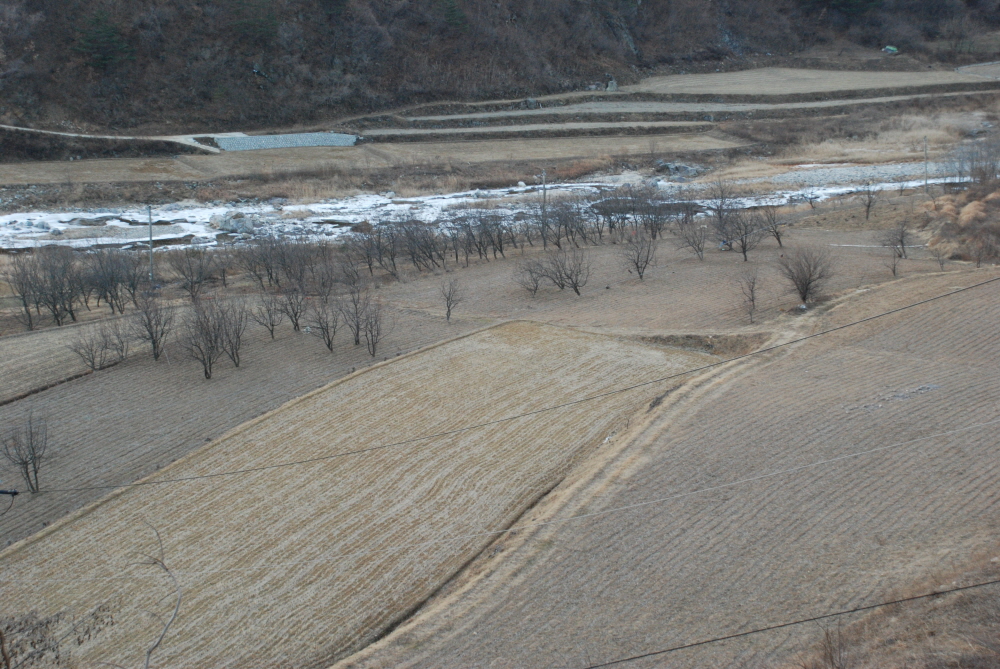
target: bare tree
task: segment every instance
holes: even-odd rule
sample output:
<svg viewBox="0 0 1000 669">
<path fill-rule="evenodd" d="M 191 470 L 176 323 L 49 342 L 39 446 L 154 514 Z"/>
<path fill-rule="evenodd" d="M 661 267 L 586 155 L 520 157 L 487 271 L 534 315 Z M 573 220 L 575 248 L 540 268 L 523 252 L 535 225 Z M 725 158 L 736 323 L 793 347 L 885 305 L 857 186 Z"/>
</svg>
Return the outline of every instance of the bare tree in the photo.
<svg viewBox="0 0 1000 669">
<path fill-rule="evenodd" d="M 549 253 L 541 266 L 544 272 L 543 276 L 562 290 L 568 287 L 572 288 L 576 294 L 580 296 L 580 288 L 585 287 L 589 279 L 590 271 L 590 262 L 588 253 L 581 249 L 574 248 L 570 250 L 561 249 Z"/>
<path fill-rule="evenodd" d="M 730 182 L 719 179 L 710 186 L 708 192 L 708 203 L 707 207 L 713 219 L 713 226 L 717 230 L 717 234 L 725 234 L 729 218 L 736 205 L 736 190 Z"/>
<path fill-rule="evenodd" d="M 439 289 L 445 305 L 446 311 L 446 321 L 449 322 L 453 309 L 457 307 L 465 298 L 464 291 L 457 277 L 441 283 Z"/>
<path fill-rule="evenodd" d="M 386 323 L 382 305 L 380 301 L 374 300 L 369 303 L 364 313 L 363 330 L 368 351 L 372 357 L 376 356 L 378 345 L 382 340 L 391 330 L 391 324 Z"/>
<path fill-rule="evenodd" d="M 240 353 L 244 336 L 250 317 L 249 310 L 244 300 L 237 298 L 219 307 L 222 320 L 222 343 L 223 349 L 235 366 L 239 368 L 241 360 Z"/>
<path fill-rule="evenodd" d="M 144 669 L 149 669 L 152 656 L 162 643 L 168 631 L 177 618 L 179 613 L 182 600 L 182 590 L 178 580 L 166 563 L 162 539 L 157 529 L 147 522 L 146 524 L 153 530 L 157 541 L 157 554 L 144 554 L 144 560 L 140 564 L 153 567 L 163 572 L 173 587 L 174 593 L 174 604 L 171 615 L 166 620 L 154 615 L 163 626 L 159 635 L 147 649 L 145 656 Z"/>
<path fill-rule="evenodd" d="M 92 288 L 97 294 L 98 305 L 103 299 L 113 313 L 124 313 L 126 300 L 132 295 L 133 285 L 138 286 L 136 275 L 136 258 L 134 254 L 118 249 L 98 249 L 88 253 L 89 276 Z"/>
<path fill-rule="evenodd" d="M 981 267 L 983 263 L 995 258 L 1000 254 L 1000 244 L 993 233 L 992 235 L 989 230 L 981 229 L 974 234 L 966 243 L 965 246 L 975 262 L 977 268 Z"/>
<path fill-rule="evenodd" d="M 745 267 L 740 273 L 737 279 L 740 290 L 741 302 L 743 312 L 747 315 L 751 324 L 754 323 L 754 315 L 757 310 L 761 284 L 757 265 L 753 264 Z"/>
<path fill-rule="evenodd" d="M 76 337 L 67 347 L 79 357 L 92 371 L 100 370 L 108 366 L 112 348 L 110 339 L 107 332 L 102 330 L 98 325 L 79 329 Z"/>
<path fill-rule="evenodd" d="M 77 336 L 73 342 L 66 347 L 78 355 L 91 370 L 100 370 L 127 359 L 129 350 L 133 336 L 128 323 L 123 319 L 117 318 L 100 322 L 99 324 L 80 329 Z"/>
<path fill-rule="evenodd" d="M 936 246 L 930 249 L 930 254 L 939 265 L 940 271 L 944 271 L 948 258 L 948 253 L 940 246 Z"/>
<path fill-rule="evenodd" d="M 801 248 L 785 254 L 778 260 L 778 269 L 783 276 L 788 279 L 797 294 L 804 304 L 816 299 L 826 282 L 832 275 L 832 264 L 828 253 L 824 250 Z"/>
<path fill-rule="evenodd" d="M 282 307 L 283 301 L 281 297 L 270 293 L 263 292 L 259 294 L 258 302 L 250 312 L 251 317 L 259 324 L 267 329 L 272 339 L 272 341 L 275 337 L 275 330 L 283 321 L 286 316 Z"/>
<path fill-rule="evenodd" d="M 116 318 L 103 321 L 101 327 L 109 343 L 112 356 L 117 363 L 127 359 L 134 339 L 134 335 L 129 321 L 123 318 Z"/>
<path fill-rule="evenodd" d="M 150 343 L 154 360 L 158 360 L 163 351 L 166 340 L 172 330 L 174 321 L 174 312 L 160 304 L 159 298 L 154 293 L 143 293 L 138 297 L 137 310 L 133 315 L 131 323 L 134 336 L 138 339 Z"/>
<path fill-rule="evenodd" d="M 783 247 L 783 239 L 785 235 L 785 229 L 786 224 L 779 212 L 777 207 L 773 205 L 767 205 L 758 210 L 761 226 L 765 233 L 771 235 L 776 241 L 780 247 Z"/>
<path fill-rule="evenodd" d="M 24 252 L 17 252 L 10 256 L 8 266 L 4 269 L 3 278 L 17 299 L 19 308 L 16 317 L 29 331 L 34 329 L 36 324 L 34 311 L 37 307 L 38 301 L 38 285 L 39 281 L 36 258 L 31 254 Z"/>
<path fill-rule="evenodd" d="M 891 273 L 894 278 L 898 276 L 898 271 L 901 258 L 895 251 L 889 251 L 885 256 L 883 260 L 885 267 L 890 270 Z"/>
<path fill-rule="evenodd" d="M 224 329 L 225 329 L 224 317 L 218 305 L 212 301 L 198 300 L 185 320 L 185 328 L 182 343 L 189 356 L 201 363 L 205 379 L 212 379 L 214 365 L 225 353 Z"/>
<path fill-rule="evenodd" d="M 182 279 L 182 287 L 186 290 L 193 301 L 197 300 L 206 282 L 213 276 L 215 269 L 215 259 L 210 253 L 202 249 L 184 249 L 186 250 L 170 251 L 167 257 L 168 263 L 172 268 Z"/>
<path fill-rule="evenodd" d="M 535 296 L 544 277 L 544 270 L 538 260 L 526 260 L 519 263 L 515 269 L 514 276 L 515 282 L 530 293 L 533 298 Z"/>
<path fill-rule="evenodd" d="M 345 324 L 351 332 L 355 346 L 360 345 L 363 334 L 365 314 L 371 302 L 371 297 L 368 283 L 361 274 L 345 273 L 344 275 L 348 290 L 347 295 L 339 302 L 339 310 Z"/>
<path fill-rule="evenodd" d="M 331 305 L 327 300 L 316 300 L 310 307 L 306 321 L 312 335 L 321 338 L 328 350 L 333 351 L 334 340 L 340 321 L 338 310 L 335 305 Z"/>
<path fill-rule="evenodd" d="M 895 225 L 887 229 L 878 232 L 875 236 L 876 242 L 889 249 L 899 258 L 907 259 L 907 247 L 911 242 L 911 234 L 909 221 L 904 219 Z"/>
<path fill-rule="evenodd" d="M 228 279 L 238 265 L 237 256 L 231 244 L 224 244 L 214 252 L 214 263 L 224 288 L 228 287 Z"/>
<path fill-rule="evenodd" d="M 37 284 L 36 282 L 37 303 L 48 310 L 55 324 L 61 326 L 69 319 L 76 322 L 74 306 L 78 296 L 79 283 L 77 279 L 78 264 L 74 250 L 64 247 L 48 247 L 35 250 Z"/>
<path fill-rule="evenodd" d="M 675 244 L 679 249 L 685 249 L 695 253 L 699 260 L 704 260 L 704 253 L 709 234 L 708 226 L 698 222 L 692 211 L 686 211 L 683 216 L 678 219 L 674 229 L 676 237 Z"/>
<path fill-rule="evenodd" d="M 288 317 L 293 327 L 296 332 L 300 331 L 301 320 L 307 308 L 307 301 L 305 293 L 294 287 L 285 289 L 281 293 L 281 308 L 284 315 Z"/>
<path fill-rule="evenodd" d="M 619 245 L 618 250 L 619 259 L 624 269 L 630 273 L 634 271 L 642 282 L 644 275 L 647 269 L 654 264 L 657 247 L 658 239 L 651 237 L 644 229 L 627 235 L 623 243 Z"/>
<path fill-rule="evenodd" d="M 733 212 L 728 219 L 728 228 L 727 232 L 730 236 L 729 243 L 742 254 L 744 262 L 748 262 L 748 253 L 757 247 L 763 238 L 765 231 L 758 215 L 754 211 L 745 210 Z"/>
<path fill-rule="evenodd" d="M 45 419 L 36 419 L 30 411 L 22 427 L 14 427 L 0 438 L 0 449 L 4 458 L 19 472 L 24 480 L 29 492 L 36 493 L 40 491 L 39 478 L 39 471 L 43 463 L 47 458 L 46 452 L 48 447 L 47 434 L 47 425 Z"/>
<path fill-rule="evenodd" d="M 866 222 L 868 222 L 873 211 L 881 196 L 881 192 L 878 186 L 873 181 L 865 181 L 858 191 L 861 202 L 865 210 Z"/>
</svg>

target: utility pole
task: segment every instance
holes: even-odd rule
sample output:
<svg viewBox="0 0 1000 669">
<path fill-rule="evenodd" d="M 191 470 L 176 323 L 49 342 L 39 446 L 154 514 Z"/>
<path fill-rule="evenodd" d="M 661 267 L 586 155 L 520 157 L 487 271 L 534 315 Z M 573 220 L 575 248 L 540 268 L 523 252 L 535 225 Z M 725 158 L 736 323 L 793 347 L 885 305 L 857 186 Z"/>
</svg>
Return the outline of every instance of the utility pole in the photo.
<svg viewBox="0 0 1000 669">
<path fill-rule="evenodd" d="M 929 191 L 928 183 L 929 179 L 929 163 L 928 165 L 929 157 L 927 136 L 925 136 L 924 139 L 925 171 L 925 183 L 924 185 L 925 195 L 927 195 Z"/>
<path fill-rule="evenodd" d="M 541 174 L 543 189 L 542 210 L 542 229 L 543 247 L 547 247 L 548 226 L 547 217 L 547 173 L 544 167 Z"/>
<path fill-rule="evenodd" d="M 153 291 L 154 279 L 153 248 L 153 230 L 151 210 L 151 206 L 147 207 L 149 230 L 149 290 Z"/>
</svg>

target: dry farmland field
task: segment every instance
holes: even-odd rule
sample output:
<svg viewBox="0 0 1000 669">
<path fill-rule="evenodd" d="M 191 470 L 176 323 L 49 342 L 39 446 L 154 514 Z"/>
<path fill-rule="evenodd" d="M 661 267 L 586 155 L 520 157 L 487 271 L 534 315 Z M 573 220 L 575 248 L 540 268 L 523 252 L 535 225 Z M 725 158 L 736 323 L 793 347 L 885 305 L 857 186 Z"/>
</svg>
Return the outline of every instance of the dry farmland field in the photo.
<svg viewBox="0 0 1000 669">
<path fill-rule="evenodd" d="M 870 603 L 907 587 L 913 579 L 963 561 L 996 536 L 998 458 L 996 452 L 1000 301 L 995 283 L 800 345 L 715 377 L 670 401 L 589 468 L 581 468 L 527 518 L 465 572 L 465 577 L 389 637 L 339 667 L 582 667 L 626 656 Z M 815 638 L 816 626 L 799 627 L 627 664 L 635 667 L 773 666 L 789 660 Z M 826 329 L 998 275 L 991 272 L 914 277 L 842 299 L 808 329 Z"/>
<path fill-rule="evenodd" d="M 108 492 L 102 487 L 126 484 L 151 473 L 239 425 L 294 398 L 372 363 L 367 351 L 342 336 L 331 354 L 317 338 L 293 332 L 286 323 L 273 342 L 262 327 L 250 331 L 240 368 L 221 363 L 210 383 L 202 378 L 199 364 L 188 358 L 176 338 L 167 345 L 165 355 L 157 362 L 136 342 L 131 358 L 125 363 L 62 383 L 68 377 L 87 370 L 67 347 L 84 324 L 0 338 L 0 352 L 11 364 L 4 366 L 4 386 L 17 389 L 18 394 L 53 386 L 0 408 L 0 421 L 7 425 L 18 423 L 28 410 L 46 418 L 54 455 L 46 468 L 46 488 L 70 490 L 23 497 L 3 519 L 3 545 L 22 538 Z M 396 331 L 386 339 L 382 360 L 482 326 L 473 319 L 445 324 L 442 319 L 410 311 L 396 311 Z"/>
<path fill-rule="evenodd" d="M 533 664 L 524 656 L 509 656 L 509 644 L 530 638 L 547 666 L 584 661 L 571 647 L 603 625 L 616 632 L 584 650 L 591 659 L 658 638 L 640 626 L 662 620 L 664 605 L 681 621 L 693 613 L 664 601 L 698 602 L 691 589 L 715 593 L 709 582 L 744 549 L 764 566 L 792 540 L 768 530 L 790 507 L 763 516 L 740 495 L 782 496 L 762 484 L 683 501 L 681 511 L 642 516 L 533 530 L 530 523 L 626 504 L 822 458 L 898 431 L 902 439 L 950 418 L 898 413 L 958 387 L 976 355 L 986 356 L 974 379 L 987 378 L 992 340 L 978 341 L 968 333 L 996 318 L 993 293 L 969 293 L 895 322 L 884 322 L 750 363 L 545 414 L 400 448 L 241 475 L 125 489 L 59 520 L 106 490 L 72 491 L 77 487 L 125 484 L 146 473 L 154 481 L 280 464 L 457 428 L 593 393 L 697 366 L 756 346 L 845 322 L 994 275 L 953 265 L 942 274 L 932 260 L 910 259 L 895 282 L 870 244 L 870 232 L 794 229 L 785 244 L 829 247 L 836 258 L 835 298 L 810 315 L 796 316 L 772 265 L 782 250 L 770 242 L 756 252 L 768 290 L 759 323 L 750 326 L 736 307 L 733 282 L 743 265 L 730 253 L 710 252 L 704 262 L 667 247 L 645 281 L 627 277 L 612 247 L 594 249 L 592 283 L 579 298 L 550 288 L 531 298 L 509 280 L 513 262 L 495 261 L 453 271 L 473 296 L 449 326 L 443 322 L 436 277 L 413 277 L 381 289 L 399 314 L 388 356 L 502 320 L 509 323 L 383 363 L 236 428 L 260 413 L 365 364 L 367 354 L 342 340 L 333 356 L 305 334 L 254 332 L 241 369 L 225 366 L 208 382 L 175 345 L 158 364 L 144 357 L 65 383 L 0 408 L 0 417 L 13 420 L 28 408 L 48 413 L 59 452 L 45 480 L 58 491 L 27 497 L 3 520 L 6 537 L 19 538 L 51 525 L 2 554 L 4 595 L 18 613 L 62 614 L 62 624 L 99 608 L 92 639 L 70 651 L 85 662 L 126 662 L 141 654 L 156 625 L 141 611 L 170 593 L 161 575 L 135 563 L 155 546 L 147 521 L 165 537 L 165 555 L 184 587 L 182 614 L 160 652 L 170 666 L 320 666 L 337 660 L 374 666 L 403 664 L 464 666 Z M 845 578 L 856 568 L 873 575 L 864 595 L 883 593 L 931 559 L 906 540 L 928 526 L 891 531 L 874 521 L 873 533 L 891 549 L 896 571 L 880 571 L 857 557 L 795 558 L 795 585 L 836 564 Z M 574 612 L 546 637 L 569 645 L 552 649 L 510 621 L 503 603 L 550 606 Z M 832 576 L 786 605 L 758 599 L 771 617 L 804 605 L 840 604 L 845 586 Z M 789 498 L 822 528 L 856 512 L 850 504 L 827 513 L 810 489 Z M 958 519 L 949 529 L 975 545 L 988 496 L 970 507 L 943 511 Z M 61 351 L 72 327 L 1 339 L 10 348 L 36 336 L 38 361 Z M 857 487 L 874 485 L 848 468 L 834 483 L 808 480 L 853 501 Z M 925 385 L 941 386 L 880 411 L 867 408 L 874 398 Z M 712 624 L 744 626 L 757 609 L 722 605 Z M 685 575 L 683 588 L 644 586 L 656 574 L 676 569 Z M 356 658 L 348 658 L 424 604 L 412 622 Z M 637 589 L 620 599 L 595 594 L 609 579 Z M 636 636 L 625 637 L 608 621 L 614 614 L 636 623 Z M 474 626 L 486 616 L 505 636 L 456 624 L 456 616 Z M 973 422 L 991 410 L 962 396 Z M 741 565 L 722 584 L 759 574 Z M 771 642 L 771 655 L 805 640 Z M 528 523 L 526 530 L 496 538 L 495 531 Z M 592 581 L 555 583 L 562 572 Z M 881 351 L 886 341 L 899 343 L 905 353 Z M 677 635 L 707 631 L 707 627 L 677 627 Z M 954 537 L 931 524 L 943 543 Z M 28 365 L 17 380 L 31 386 Z M 684 344 L 682 349 L 642 342 Z"/>
<path fill-rule="evenodd" d="M 363 372 L 308 395 L 254 421 L 156 474 L 152 481 L 210 475 L 232 469 L 265 468 L 245 474 L 131 488 L 112 495 L 4 552 L 3 593 L 10 610 L 48 614 L 70 609 L 80 616 L 105 603 L 115 622 L 72 653 L 87 663 L 136 661 L 156 627 L 142 609 L 170 607 L 161 577 L 133 563 L 135 554 L 152 550 L 150 524 L 162 534 L 167 561 L 183 585 L 183 615 L 164 644 L 160 661 L 170 666 L 318 666 L 377 638 L 391 624 L 426 598 L 493 539 L 490 531 L 505 528 L 562 478 L 574 462 L 588 455 L 654 395 L 669 387 L 657 386 L 514 421 L 373 452 L 272 469 L 273 465 L 374 447 L 504 417 L 536 407 L 539 396 L 554 404 L 680 371 L 712 360 L 707 355 L 517 321 L 483 331 Z"/>
<path fill-rule="evenodd" d="M 565 257 L 510 223 L 511 243 L 459 259 L 457 227 L 425 226 L 446 245 L 420 269 L 410 237 L 390 267 L 372 262 L 374 232 L 414 235 L 422 228 L 373 216 L 347 244 L 268 246 L 262 237 L 223 251 L 239 270 L 207 280 L 200 305 L 260 304 L 258 294 L 344 309 L 351 287 L 383 309 L 387 334 L 374 355 L 340 326 L 329 351 L 312 331 L 249 324 L 239 367 L 222 356 L 209 380 L 184 344 L 193 303 L 165 252 L 160 299 L 178 318 L 160 361 L 138 340 L 127 360 L 92 373 L 68 347 L 107 318 L 108 307 L 81 312 L 83 322 L 20 333 L 9 289 L 0 283 L 0 438 L 30 414 L 46 420 L 50 447 L 38 494 L 22 494 L 0 518 L 0 622 L 21 668 L 139 666 L 179 600 L 178 614 L 152 656 L 151 667 L 317 669 L 585 667 L 894 598 L 996 573 L 1000 410 L 1000 272 L 993 257 L 971 262 L 972 240 L 945 239 L 971 189 L 932 183 L 930 190 L 887 186 L 867 216 L 860 192 L 780 207 L 782 243 L 767 235 L 745 259 L 710 236 L 702 260 L 684 247 L 672 219 L 642 280 L 623 259 L 626 235 L 564 238 Z M 528 100 L 438 103 L 337 122 L 393 141 L 270 151 L 0 165 L 3 206 L 62 207 L 157 197 L 186 203 L 276 199 L 299 205 L 358 191 L 409 195 L 511 184 L 546 172 L 550 184 L 579 179 L 648 192 L 692 199 L 726 179 L 741 193 L 815 189 L 869 178 L 873 165 L 910 178 L 925 155 L 943 165 L 958 141 L 977 141 L 996 124 L 997 81 L 956 71 L 870 72 L 770 68 L 746 72 L 654 77 L 616 91 L 580 91 Z M 798 626 L 630 661 L 624 667 L 820 669 L 822 626 Z M 948 616 L 928 601 L 911 609 L 841 618 L 853 631 L 870 622 L 883 638 L 852 636 L 876 655 L 898 639 L 890 669 L 970 669 L 950 655 L 936 665 L 909 652 L 934 643 L 912 630 Z M 783 259 L 806 248 L 828 255 L 831 274 L 806 308 L 779 269 Z M 588 279 L 578 294 L 551 281 L 532 293 L 514 279 L 532 261 L 585 257 Z M 994 629 L 995 610 L 985 598 L 957 611 L 968 621 L 949 627 L 949 650 L 968 645 L 967 633 Z M 617 125 L 683 128 L 684 133 L 643 136 L 530 137 L 530 133 L 601 132 Z M 247 259 L 270 248 L 286 277 L 273 284 Z M 757 273 L 757 308 L 749 319 L 740 282 L 750 267 Z M 886 231 L 908 221 L 904 260 L 886 247 Z M 582 202 L 573 190 L 549 187 L 545 208 Z M 454 280 L 463 298 L 447 320 L 441 292 Z M 482 210 L 455 205 L 440 218 L 461 225 Z M 319 251 L 291 289 L 297 250 Z M 698 165 L 690 185 L 666 160 Z M 17 471 L 5 465 L 1 488 L 21 484 Z M 22 662 L 34 642 L 37 662 Z"/>
</svg>

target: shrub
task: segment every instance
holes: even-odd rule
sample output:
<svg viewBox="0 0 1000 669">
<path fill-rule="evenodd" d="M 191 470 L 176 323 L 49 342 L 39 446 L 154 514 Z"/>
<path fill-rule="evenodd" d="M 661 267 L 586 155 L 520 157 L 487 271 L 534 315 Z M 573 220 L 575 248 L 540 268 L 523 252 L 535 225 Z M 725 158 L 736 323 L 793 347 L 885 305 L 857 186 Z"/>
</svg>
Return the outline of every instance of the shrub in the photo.
<svg viewBox="0 0 1000 669">
<path fill-rule="evenodd" d="M 82 29 L 74 50 L 85 55 L 90 66 L 96 69 L 105 70 L 120 62 L 134 59 L 132 48 L 125 39 L 106 11 L 98 10 L 91 15 Z"/>
</svg>

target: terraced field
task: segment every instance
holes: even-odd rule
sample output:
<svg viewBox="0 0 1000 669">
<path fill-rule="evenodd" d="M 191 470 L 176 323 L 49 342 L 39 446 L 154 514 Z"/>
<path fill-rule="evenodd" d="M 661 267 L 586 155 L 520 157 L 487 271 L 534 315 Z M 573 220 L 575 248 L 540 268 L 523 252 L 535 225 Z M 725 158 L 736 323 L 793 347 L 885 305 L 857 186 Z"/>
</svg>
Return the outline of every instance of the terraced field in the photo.
<svg viewBox="0 0 1000 669">
<path fill-rule="evenodd" d="M 227 360 L 219 364 L 211 381 L 204 381 L 198 363 L 188 358 L 178 341 L 169 342 L 164 358 L 155 363 L 145 347 L 133 345 L 133 357 L 126 363 L 60 384 L 0 408 L 0 424 L 6 428 L 20 423 L 28 411 L 47 420 L 51 457 L 42 474 L 43 487 L 67 491 L 21 497 L 0 524 L 0 547 L 21 539 L 109 492 L 92 486 L 112 486 L 130 483 L 154 472 L 231 429 L 301 395 L 373 363 L 364 346 L 357 347 L 341 334 L 331 354 L 316 337 L 293 332 L 286 322 L 273 342 L 263 328 L 250 328 L 238 370 Z M 77 357 L 64 347 L 75 335 L 75 328 L 69 327 L 0 339 L 0 351 L 5 357 L 5 389 L 36 390 L 67 379 L 68 373 L 83 369 Z M 471 331 L 485 322 L 458 318 L 448 325 L 440 316 L 408 311 L 393 311 L 397 328 L 386 338 L 380 360 Z M 16 472 L 4 470 L 4 484 L 20 485 Z"/>
<path fill-rule="evenodd" d="M 960 563 L 981 546 L 993 544 L 1000 497 L 995 482 L 1000 470 L 996 449 L 1000 304 L 997 283 L 799 345 L 783 354 L 730 371 L 665 401 L 654 418 L 619 440 L 589 467 L 577 471 L 509 535 L 500 539 L 465 572 L 466 576 L 385 640 L 337 667 L 582 667 L 650 651 L 875 602 L 940 568 Z M 801 626 L 628 663 L 629 667 L 766 666 L 786 660 L 816 638 L 816 626 Z M 811 325 L 814 330 L 838 325 L 998 275 L 994 272 L 916 277 L 854 295 Z"/>
<path fill-rule="evenodd" d="M 156 551 L 148 521 L 163 536 L 166 559 L 183 587 L 181 614 L 157 656 L 159 666 L 318 666 L 375 639 L 411 608 L 426 598 L 493 539 L 489 532 L 504 528 L 561 479 L 571 464 L 592 451 L 663 387 L 652 387 L 517 420 L 379 451 L 275 469 L 276 464 L 363 449 L 506 417 L 538 406 L 538 397 L 552 404 L 686 369 L 713 359 L 701 354 L 517 321 L 490 329 L 370 370 L 303 397 L 246 425 L 156 474 L 159 480 L 211 475 L 233 469 L 254 469 L 245 474 L 126 489 L 0 553 L 6 612 L 49 614 L 64 610 L 81 616 L 104 602 L 115 622 L 70 652 L 77 662 L 135 663 L 158 628 L 143 609 L 168 612 L 173 603 L 160 577 L 135 563 L 135 553 Z"/>
<path fill-rule="evenodd" d="M 0 367 L 0 405 L 25 394 L 87 372 L 88 368 L 77 355 L 68 348 L 82 328 L 91 327 L 87 325 L 80 325 L 0 337 L 0 359 L 3 363 Z"/>
<path fill-rule="evenodd" d="M 761 69 L 734 72 L 667 76 L 648 78 L 633 86 L 622 86 L 623 93 L 636 92 L 685 95 L 787 95 L 934 86 L 957 84 L 981 83 L 985 77 L 948 70 L 934 70 L 915 72 L 871 72 L 778 68 L 759 68 Z"/>
<path fill-rule="evenodd" d="M 687 124 L 703 123 L 702 131 L 710 130 L 715 122 L 734 119 L 791 117 L 819 113 L 831 114 L 868 105 L 885 105 L 939 97 L 966 98 L 978 94 L 994 95 L 999 89 L 995 78 L 948 70 L 919 72 L 867 72 L 774 68 L 766 68 L 736 72 L 651 77 L 616 91 L 571 92 L 525 100 L 496 100 L 468 103 L 440 103 L 345 121 L 343 128 L 376 141 L 424 141 L 468 138 L 501 139 L 519 134 L 524 137 L 618 134 L 659 134 L 678 132 Z"/>
</svg>

